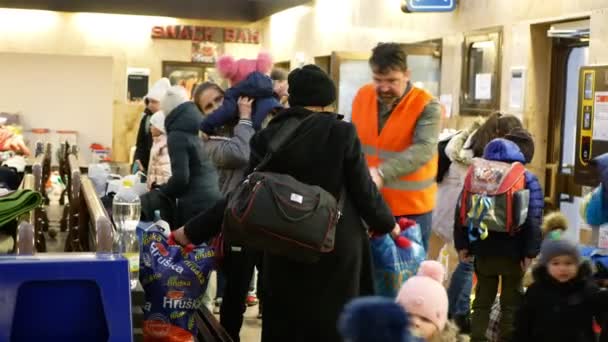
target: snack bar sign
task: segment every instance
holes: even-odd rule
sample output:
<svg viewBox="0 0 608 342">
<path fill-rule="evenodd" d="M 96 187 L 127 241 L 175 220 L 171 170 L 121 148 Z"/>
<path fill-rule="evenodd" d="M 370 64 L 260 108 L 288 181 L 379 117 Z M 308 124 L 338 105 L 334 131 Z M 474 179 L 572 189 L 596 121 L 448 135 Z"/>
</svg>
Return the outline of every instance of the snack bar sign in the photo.
<svg viewBox="0 0 608 342">
<path fill-rule="evenodd" d="M 153 26 L 151 35 L 153 39 L 164 39 L 187 40 L 201 42 L 231 43 L 260 44 L 260 33 L 257 29 L 237 28 L 229 28 L 211 27 L 187 25 L 169 25 L 167 26 Z"/>
<path fill-rule="evenodd" d="M 402 5 L 402 9 L 406 12 L 450 12 L 455 10 L 456 6 L 456 0 L 404 0 L 404 4 Z"/>
</svg>

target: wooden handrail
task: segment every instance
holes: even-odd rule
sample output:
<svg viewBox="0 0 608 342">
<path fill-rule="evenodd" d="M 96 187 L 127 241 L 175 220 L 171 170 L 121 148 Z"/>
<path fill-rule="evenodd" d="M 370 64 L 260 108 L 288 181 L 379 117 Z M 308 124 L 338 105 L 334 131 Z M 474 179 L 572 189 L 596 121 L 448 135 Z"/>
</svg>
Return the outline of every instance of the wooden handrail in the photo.
<svg viewBox="0 0 608 342">
<path fill-rule="evenodd" d="M 32 166 L 32 174 L 34 178 L 34 182 L 33 186 L 31 190 L 37 191 L 42 193 L 44 189 L 43 178 L 43 172 L 44 154 L 39 154 L 41 155 L 37 156 Z"/>
<path fill-rule="evenodd" d="M 36 250 L 35 245 L 35 229 L 33 224 L 27 221 L 23 221 L 17 226 L 16 244 L 17 250 L 17 254 L 24 255 L 30 255 L 34 254 Z"/>
<path fill-rule="evenodd" d="M 70 191 L 72 200 L 77 201 L 79 197 L 80 193 L 81 182 L 80 176 L 81 176 L 79 163 L 77 157 L 73 154 L 68 154 L 68 163 L 71 183 L 69 191 Z"/>
<path fill-rule="evenodd" d="M 16 240 L 17 254 L 34 254 L 35 251 L 42 252 L 46 252 L 46 240 L 40 222 L 40 208 L 34 208 L 28 213 L 24 215 L 24 220 L 19 225 L 17 229 Z M 38 191 L 36 188 L 41 176 L 41 166 L 35 163 L 32 168 L 33 173 L 24 175 L 22 185 L 23 189 Z"/>
<path fill-rule="evenodd" d="M 88 176 L 81 176 L 81 186 L 83 203 L 86 207 L 89 220 L 91 224 L 87 225 L 81 221 L 81 229 L 87 230 L 86 237 L 89 243 L 89 250 L 100 252 L 112 252 L 114 232 L 114 227 L 103 205 L 96 192 L 93 184 Z M 81 219 L 85 216 L 81 214 Z"/>
<path fill-rule="evenodd" d="M 81 174 L 77 156 L 71 153 L 67 157 L 67 163 L 66 167 L 68 175 L 68 186 L 67 190 L 69 199 L 69 206 L 65 214 L 66 216 L 68 234 L 64 251 L 69 252 L 79 252 L 88 250 L 88 238 L 86 234 L 87 230 L 80 226 L 80 222 L 83 221 L 79 216 L 82 211 L 81 207 L 81 201 L 80 197 L 81 191 Z"/>
<path fill-rule="evenodd" d="M 26 190 L 35 190 L 35 178 L 34 174 L 25 174 L 23 180 L 22 184 L 22 188 Z M 36 220 L 35 215 L 35 211 L 33 210 L 23 216 L 27 219 L 23 220 L 32 224 L 35 224 Z"/>
</svg>

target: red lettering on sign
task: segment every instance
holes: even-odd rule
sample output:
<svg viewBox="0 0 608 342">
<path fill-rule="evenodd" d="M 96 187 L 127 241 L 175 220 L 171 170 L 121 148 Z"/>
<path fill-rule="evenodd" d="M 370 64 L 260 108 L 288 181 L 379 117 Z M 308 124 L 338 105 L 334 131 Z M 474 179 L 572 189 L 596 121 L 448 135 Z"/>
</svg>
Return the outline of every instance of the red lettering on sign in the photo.
<svg viewBox="0 0 608 342">
<path fill-rule="evenodd" d="M 167 26 L 166 29 L 165 34 L 165 38 L 174 39 L 176 39 L 178 35 L 177 32 L 179 28 L 179 26 Z"/>
<path fill-rule="evenodd" d="M 214 31 L 214 29 L 209 27 L 206 27 L 204 30 L 204 41 L 213 41 Z"/>
<path fill-rule="evenodd" d="M 204 32 L 204 27 L 199 26 L 195 26 L 193 30 L 192 40 L 195 41 L 202 41 L 204 37 L 203 38 Z"/>
<path fill-rule="evenodd" d="M 596 102 L 608 102 L 608 96 L 604 95 L 597 95 L 596 98 Z"/>
<path fill-rule="evenodd" d="M 187 25 L 169 25 L 167 26 L 156 26 L 152 27 L 151 37 L 155 39 L 173 39 L 199 41 L 238 43 L 256 44 L 260 44 L 260 33 L 257 29 L 227 28 L 211 27 Z"/>
<path fill-rule="evenodd" d="M 191 40 L 193 37 L 192 30 L 192 26 L 183 26 L 180 33 L 179 38 L 185 40 Z"/>
<path fill-rule="evenodd" d="M 260 42 L 260 32 L 257 30 L 251 30 L 250 33 L 250 39 L 249 43 L 255 44 L 259 44 Z"/>
<path fill-rule="evenodd" d="M 236 38 L 236 34 L 235 29 L 230 28 L 226 28 L 225 30 L 224 28 L 224 41 L 227 42 L 235 42 Z"/>
<path fill-rule="evenodd" d="M 248 37 L 247 32 L 243 29 L 239 29 L 238 36 L 236 42 L 241 43 L 247 43 L 248 39 Z"/>
<path fill-rule="evenodd" d="M 160 26 L 154 26 L 152 29 L 152 38 L 158 39 L 166 37 L 165 36 L 165 31 L 164 27 Z"/>
</svg>

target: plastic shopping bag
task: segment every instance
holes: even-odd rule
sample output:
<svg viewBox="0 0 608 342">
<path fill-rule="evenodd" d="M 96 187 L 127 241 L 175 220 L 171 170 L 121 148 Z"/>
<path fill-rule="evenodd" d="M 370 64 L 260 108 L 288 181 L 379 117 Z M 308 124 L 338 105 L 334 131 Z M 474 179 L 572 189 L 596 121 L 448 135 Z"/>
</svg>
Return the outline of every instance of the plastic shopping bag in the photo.
<svg viewBox="0 0 608 342">
<path fill-rule="evenodd" d="M 198 332 L 195 323 L 195 316 L 196 312 L 203 302 L 203 296 L 208 284 L 208 279 L 214 265 L 214 253 L 211 247 L 205 245 L 182 247 L 174 243 L 171 236 L 167 237 L 168 231 L 155 225 L 142 233 L 142 250 L 140 254 L 140 281 L 145 291 L 144 320 L 144 341 L 164 342 L 166 341 L 177 342 L 193 341 Z"/>
<path fill-rule="evenodd" d="M 399 223 L 402 229 L 401 236 L 406 238 L 410 243 L 409 247 L 399 247 L 389 235 L 384 235 L 377 237 L 373 237 L 370 242 L 374 267 L 374 277 L 376 294 L 382 296 L 395 298 L 402 285 L 406 280 L 415 275 L 421 262 L 425 260 L 426 256 L 426 252 L 421 242 L 422 240 L 420 226 L 411 220 L 402 219 Z"/>
</svg>

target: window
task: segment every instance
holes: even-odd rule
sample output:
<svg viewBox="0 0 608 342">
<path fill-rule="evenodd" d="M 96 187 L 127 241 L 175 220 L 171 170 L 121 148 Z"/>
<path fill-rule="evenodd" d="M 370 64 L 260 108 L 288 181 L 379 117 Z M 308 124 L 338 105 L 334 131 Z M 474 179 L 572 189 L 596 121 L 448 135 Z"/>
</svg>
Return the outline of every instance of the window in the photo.
<svg viewBox="0 0 608 342">
<path fill-rule="evenodd" d="M 463 47 L 463 61 L 460 106 L 461 114 L 468 115 L 487 115 L 500 109 L 501 61 L 502 37 L 502 29 L 492 29 L 473 33 L 465 35 Z"/>
</svg>

